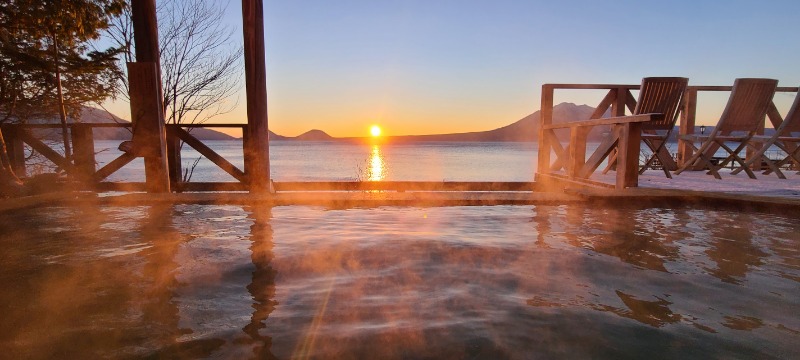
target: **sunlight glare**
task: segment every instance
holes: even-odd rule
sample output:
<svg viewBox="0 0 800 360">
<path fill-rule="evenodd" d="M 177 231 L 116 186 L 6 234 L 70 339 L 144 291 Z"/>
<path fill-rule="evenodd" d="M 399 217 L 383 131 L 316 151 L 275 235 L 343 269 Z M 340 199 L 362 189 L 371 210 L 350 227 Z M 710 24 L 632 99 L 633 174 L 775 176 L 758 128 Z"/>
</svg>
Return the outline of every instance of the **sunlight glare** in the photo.
<svg viewBox="0 0 800 360">
<path fill-rule="evenodd" d="M 368 172 L 368 181 L 380 181 L 384 179 L 386 174 L 386 166 L 378 145 L 373 145 L 370 157 L 370 162 Z"/>
</svg>

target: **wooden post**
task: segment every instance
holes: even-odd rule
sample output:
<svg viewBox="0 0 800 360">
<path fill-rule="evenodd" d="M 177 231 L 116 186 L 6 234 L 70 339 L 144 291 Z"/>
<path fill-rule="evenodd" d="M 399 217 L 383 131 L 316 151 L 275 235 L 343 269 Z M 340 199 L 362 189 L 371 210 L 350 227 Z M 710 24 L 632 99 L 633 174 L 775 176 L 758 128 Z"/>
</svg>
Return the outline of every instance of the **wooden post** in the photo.
<svg viewBox="0 0 800 360">
<path fill-rule="evenodd" d="M 620 139 L 618 143 L 616 186 L 617 189 L 622 189 L 630 187 L 638 187 L 638 168 L 641 137 L 641 123 L 636 122 L 620 125 L 622 128 Z"/>
<path fill-rule="evenodd" d="M 576 126 L 570 129 L 569 156 L 568 174 L 570 178 L 578 177 L 586 161 L 586 156 L 587 136 L 591 127 Z"/>
<path fill-rule="evenodd" d="M 74 163 L 78 176 L 81 181 L 88 181 L 94 175 L 96 162 L 95 159 L 95 151 L 93 137 L 93 131 L 90 124 L 80 123 L 74 123 L 71 130 L 73 149 L 73 157 Z"/>
<path fill-rule="evenodd" d="M 128 63 L 130 101 L 132 121 L 134 125 L 134 154 L 138 157 L 144 157 L 146 181 L 148 192 L 154 193 L 170 191 L 170 187 L 166 157 L 166 137 L 163 119 L 163 107 L 157 92 L 157 74 L 155 64 L 151 62 Z"/>
<path fill-rule="evenodd" d="M 156 11 L 155 0 L 131 0 L 132 19 L 136 52 L 136 63 L 128 63 L 132 119 L 134 126 L 134 148 L 137 152 L 136 156 L 144 156 L 147 188 L 149 192 L 170 192 L 170 187 L 166 157 L 166 134 L 164 123 L 163 95 L 161 89 L 160 62 Z"/>
<path fill-rule="evenodd" d="M 747 146 L 745 154 L 745 160 L 749 159 L 761 148 L 761 144 L 755 142 L 754 147 Z M 751 164 L 750 168 L 755 171 L 760 171 L 764 169 L 763 160 L 760 159 L 755 161 L 755 162 Z M 763 135 L 765 131 L 765 123 L 767 119 L 766 116 L 764 120 L 765 121 L 761 121 L 757 128 L 756 133 L 758 135 Z M 775 106 L 772 103 L 771 106 Z"/>
<path fill-rule="evenodd" d="M 263 11 L 263 0 L 242 0 L 242 8 L 245 70 L 247 101 L 248 127 L 244 130 L 247 134 L 244 153 L 245 169 L 251 193 L 268 193 L 270 180 L 268 126 L 265 55 Z"/>
<path fill-rule="evenodd" d="M 618 87 L 620 88 L 616 88 L 616 94 L 614 102 L 612 103 L 611 116 L 614 117 L 621 116 L 625 116 L 625 112 L 627 103 L 627 96 L 628 92 L 627 88 L 623 87 Z"/>
<path fill-rule="evenodd" d="M 175 134 L 175 125 L 166 126 L 167 142 L 167 159 L 171 190 L 181 193 L 182 177 L 181 139 Z"/>
<path fill-rule="evenodd" d="M 688 87 L 684 95 L 684 107 L 681 113 L 679 128 L 679 135 L 681 136 L 694 134 L 695 121 L 696 119 L 697 91 L 698 90 Z M 686 161 L 693 155 L 693 150 L 692 145 L 689 141 L 683 140 L 682 141 L 679 136 L 677 156 L 678 163 L 678 167 L 684 166 Z"/>
<path fill-rule="evenodd" d="M 545 130 L 544 125 L 552 125 L 554 88 L 551 86 L 546 84 L 542 86 L 540 114 L 540 125 L 538 141 L 538 156 L 536 172 L 538 173 L 545 174 L 550 173 L 550 164 L 551 146 L 549 137 L 547 132 L 552 130 Z"/>
<path fill-rule="evenodd" d="M 17 124 L 6 124 L 2 126 L 2 132 L 6 145 L 6 149 L 10 164 L 15 174 L 19 178 L 23 178 L 27 176 L 26 168 L 25 164 L 24 143 L 18 134 L 21 130 Z"/>
</svg>

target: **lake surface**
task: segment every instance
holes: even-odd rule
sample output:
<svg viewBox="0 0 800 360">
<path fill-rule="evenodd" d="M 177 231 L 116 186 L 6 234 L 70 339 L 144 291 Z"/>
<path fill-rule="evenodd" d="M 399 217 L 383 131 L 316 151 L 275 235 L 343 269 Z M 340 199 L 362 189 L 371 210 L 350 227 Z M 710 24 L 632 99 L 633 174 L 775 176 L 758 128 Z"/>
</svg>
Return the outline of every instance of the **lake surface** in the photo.
<svg viewBox="0 0 800 360">
<path fill-rule="evenodd" d="M 270 161 L 272 178 L 276 181 L 375 181 L 386 180 L 435 181 L 533 181 L 537 150 L 536 143 L 464 143 L 440 142 L 405 144 L 363 144 L 335 142 L 270 141 Z M 242 141 L 206 141 L 208 145 L 236 166 L 243 170 Z M 234 181 L 236 180 L 203 157 L 191 177 L 191 181 Z M 144 181 L 143 161 L 139 158 L 110 177 L 109 181 Z M 117 150 L 118 142 L 108 141 L 97 141 L 96 150 L 109 149 L 98 154 L 97 159 L 101 166 L 122 153 Z M 200 155 L 185 144 L 182 153 L 184 168 L 189 168 Z"/>
<path fill-rule="evenodd" d="M 635 359 L 646 358 L 743 359 L 796 358 L 800 355 L 800 224 L 792 217 L 684 208 L 592 208 L 576 205 L 418 208 L 327 209 L 301 206 L 265 207 L 195 205 L 47 207 L 0 215 L 0 310 L 0 357 L 34 359 L 71 358 L 218 358 L 229 359 L 298 358 L 397 358 L 514 359 L 547 358 Z"/>
</svg>

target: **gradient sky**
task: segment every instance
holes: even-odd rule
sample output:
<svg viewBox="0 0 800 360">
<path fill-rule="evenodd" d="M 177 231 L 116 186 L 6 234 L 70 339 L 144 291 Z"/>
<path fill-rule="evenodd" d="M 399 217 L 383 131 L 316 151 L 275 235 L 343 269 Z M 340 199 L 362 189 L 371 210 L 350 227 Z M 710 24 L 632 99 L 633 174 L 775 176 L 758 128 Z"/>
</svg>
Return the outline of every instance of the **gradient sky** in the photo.
<svg viewBox="0 0 800 360">
<path fill-rule="evenodd" d="M 334 136 L 367 136 L 370 124 L 381 124 L 386 135 L 441 133 L 487 130 L 507 125 L 539 109 L 542 83 L 639 83 L 644 76 L 689 76 L 691 85 L 730 85 L 736 77 L 767 77 L 779 79 L 781 86 L 800 86 L 800 43 L 796 37 L 800 1 L 726 1 L 716 0 L 647 1 L 425 0 L 384 1 L 326 0 L 282 1 L 265 0 L 267 79 L 270 130 L 282 135 L 294 136 L 311 129 L 321 129 Z M 700 94 L 699 124 L 715 124 L 728 94 Z M 594 106 L 604 94 L 590 91 L 557 91 L 556 102 L 566 101 Z M 241 40 L 240 1 L 232 0 L 222 20 L 236 29 L 236 42 Z M 212 121 L 246 123 L 245 97 L 242 89 L 237 110 Z M 778 108 L 787 109 L 795 93 L 777 94 Z"/>
</svg>

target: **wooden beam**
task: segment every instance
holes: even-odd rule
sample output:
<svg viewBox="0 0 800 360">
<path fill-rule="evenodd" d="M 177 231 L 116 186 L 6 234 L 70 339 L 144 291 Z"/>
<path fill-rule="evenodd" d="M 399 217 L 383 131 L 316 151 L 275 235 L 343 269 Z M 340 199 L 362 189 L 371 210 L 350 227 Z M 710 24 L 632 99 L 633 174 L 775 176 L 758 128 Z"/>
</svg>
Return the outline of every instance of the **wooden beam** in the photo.
<svg viewBox="0 0 800 360">
<path fill-rule="evenodd" d="M 621 189 L 632 187 L 638 187 L 638 167 L 641 136 L 641 123 L 633 122 L 620 125 L 621 129 L 620 139 L 618 143 L 618 147 L 616 184 L 616 188 Z"/>
<path fill-rule="evenodd" d="M 545 126 L 552 124 L 553 108 L 553 102 L 554 88 L 548 84 L 544 84 L 542 88 L 540 114 L 540 124 L 538 140 L 538 159 L 536 173 L 549 173 L 551 164 L 550 154 L 552 147 L 551 142 L 558 141 L 556 135 L 552 134 L 552 140 L 550 136 L 553 131 L 545 129 Z"/>
<path fill-rule="evenodd" d="M 651 121 L 656 114 L 643 114 L 639 115 L 633 115 L 613 117 L 589 120 L 560 123 L 543 126 L 546 129 L 554 129 L 565 128 L 582 127 L 602 125 L 612 125 L 628 123 L 644 122 Z"/>
<path fill-rule="evenodd" d="M 697 95 L 697 89 L 688 87 L 684 95 L 684 106 L 681 112 L 679 127 L 679 136 L 677 158 L 678 162 L 677 167 L 683 167 L 686 161 L 692 157 L 693 153 L 693 146 L 691 141 L 681 139 L 681 137 L 694 134 L 694 130 L 696 117 Z"/>
<path fill-rule="evenodd" d="M 81 180 L 85 181 L 91 179 L 95 171 L 96 160 L 95 159 L 95 152 L 92 127 L 87 124 L 77 123 L 72 126 L 71 132 L 73 148 L 73 159 L 75 167 L 77 171 L 76 173 Z"/>
<path fill-rule="evenodd" d="M 200 153 L 229 174 L 241 182 L 247 182 L 247 176 L 234 165 L 229 162 L 223 157 L 218 154 L 209 147 L 193 136 L 185 130 L 179 127 L 174 127 L 175 135 Z"/>
<path fill-rule="evenodd" d="M 247 137 L 244 154 L 245 168 L 251 192 L 262 194 L 269 192 L 270 175 L 266 78 L 263 7 L 263 0 L 242 0 L 242 7 L 245 71 L 247 106 L 248 125 L 245 130 Z"/>
<path fill-rule="evenodd" d="M 163 98 L 163 92 L 161 88 L 160 59 L 160 53 L 158 35 L 158 26 L 155 0 L 131 0 L 131 16 L 135 46 L 135 58 L 137 62 L 151 62 L 156 64 L 156 70 L 158 81 L 158 96 Z"/>
<path fill-rule="evenodd" d="M 158 91 L 160 82 L 157 76 L 157 70 L 155 62 L 137 62 L 128 64 L 130 102 L 132 121 L 134 125 L 133 138 L 135 152 L 137 156 L 143 156 L 145 160 L 145 174 L 149 192 L 170 192 L 166 155 L 166 135 L 165 131 L 163 107 Z"/>
<path fill-rule="evenodd" d="M 110 175 L 129 163 L 136 158 L 136 156 L 126 152 L 121 155 L 104 166 L 95 172 L 93 179 L 94 182 L 99 182 L 106 178 Z"/>
<path fill-rule="evenodd" d="M 182 181 L 181 142 L 175 131 L 175 126 L 166 126 L 167 139 L 167 160 L 170 182 L 170 186 L 173 191 L 180 191 L 180 185 Z"/>
<path fill-rule="evenodd" d="M 570 129 L 569 158 L 568 173 L 571 179 L 577 177 L 585 162 L 586 154 L 586 142 L 588 133 L 590 129 L 589 127 L 573 127 Z"/>
<path fill-rule="evenodd" d="M 74 169 L 71 163 L 66 160 L 66 158 L 45 144 L 40 140 L 33 136 L 26 130 L 22 129 L 17 134 L 19 138 L 56 165 L 70 174 L 74 173 Z"/>
<path fill-rule="evenodd" d="M 27 176 L 25 161 L 24 143 L 17 132 L 23 131 L 20 125 L 12 124 L 4 124 L 1 129 L 6 145 L 6 149 L 10 164 L 17 177 L 22 178 Z"/>
</svg>

